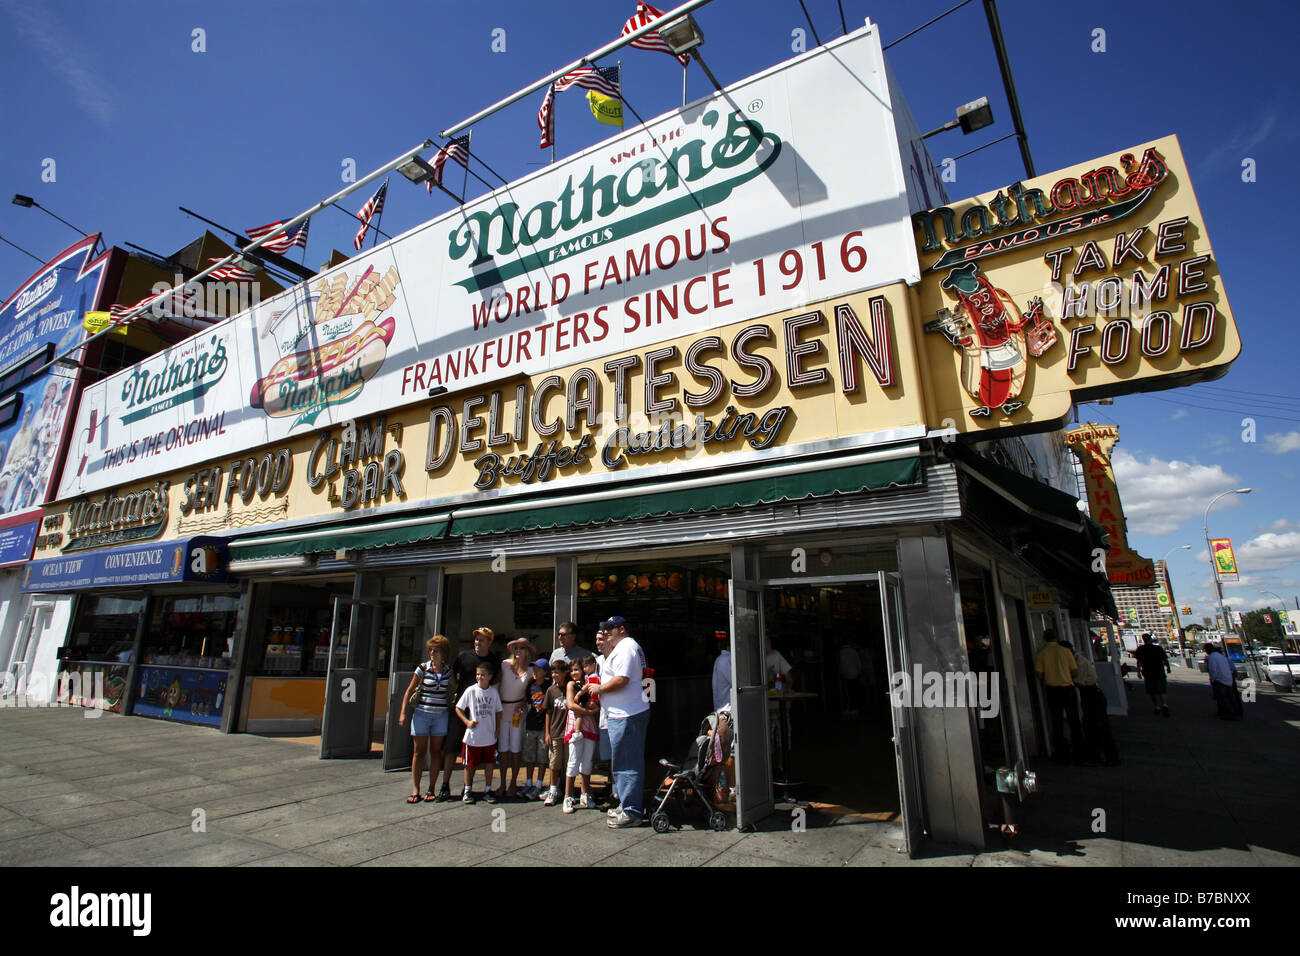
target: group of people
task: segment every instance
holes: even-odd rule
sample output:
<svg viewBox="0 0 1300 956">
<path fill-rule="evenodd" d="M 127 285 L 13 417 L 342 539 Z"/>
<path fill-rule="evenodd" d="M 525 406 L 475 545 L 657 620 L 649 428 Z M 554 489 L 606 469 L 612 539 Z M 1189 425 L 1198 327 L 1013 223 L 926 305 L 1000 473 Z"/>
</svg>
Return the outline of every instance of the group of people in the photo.
<svg viewBox="0 0 1300 956">
<path fill-rule="evenodd" d="M 508 642 L 506 658 L 492 650 L 496 634 L 487 626 L 473 630 L 473 646 L 452 657 L 449 639 L 439 634 L 426 641 L 429 658 L 417 667 L 403 700 L 399 723 L 404 726 L 409 716 L 414 748 L 412 766 L 413 788 L 407 803 L 450 801 L 451 775 L 460 756 L 464 774 L 461 802 L 476 803 L 473 782 L 480 766 L 485 774 L 485 801 L 542 799 L 548 807 L 561 802 L 566 814 L 595 806 L 590 778 L 597 755 L 610 762 L 613 794 L 606 807 L 610 828 L 637 827 L 644 816 L 644 752 L 650 712 L 649 696 L 644 690 L 645 652 L 628 633 L 625 619 L 616 615 L 598 625 L 595 655 L 579 646 L 576 624 L 566 621 L 558 628 L 556 646 L 548 658 L 539 656 L 534 643 L 524 636 Z M 431 774 L 427 792 L 420 793 L 426 760 Z M 493 788 L 499 763 L 500 784 Z M 442 788 L 435 787 L 441 769 Z"/>
<path fill-rule="evenodd" d="M 1104 762 L 1108 767 L 1120 764 L 1118 752 L 1110 729 L 1105 695 L 1098 685 L 1098 675 L 1091 661 L 1085 656 L 1076 654 L 1069 643 L 1060 641 L 1053 627 L 1044 630 L 1045 645 L 1035 657 L 1035 671 L 1044 686 L 1053 743 L 1053 757 L 1060 761 L 1071 761 L 1088 765 Z M 1067 725 L 1069 730 L 1068 742 L 1065 731 Z M 1080 721 L 1080 705 L 1083 717 Z"/>
</svg>

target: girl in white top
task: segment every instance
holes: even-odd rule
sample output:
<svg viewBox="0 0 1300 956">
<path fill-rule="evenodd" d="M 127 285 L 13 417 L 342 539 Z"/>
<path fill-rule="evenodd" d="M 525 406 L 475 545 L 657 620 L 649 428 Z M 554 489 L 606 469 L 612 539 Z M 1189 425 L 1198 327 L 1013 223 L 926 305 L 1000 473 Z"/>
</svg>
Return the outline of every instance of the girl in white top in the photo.
<svg viewBox="0 0 1300 956">
<path fill-rule="evenodd" d="M 518 775 L 520 769 L 525 710 L 527 703 L 527 691 L 531 676 L 530 662 L 537 654 L 535 646 L 526 638 L 518 638 L 507 645 L 511 656 L 502 662 L 499 690 L 503 707 L 497 745 L 506 798 L 513 798 L 516 792 Z"/>
</svg>

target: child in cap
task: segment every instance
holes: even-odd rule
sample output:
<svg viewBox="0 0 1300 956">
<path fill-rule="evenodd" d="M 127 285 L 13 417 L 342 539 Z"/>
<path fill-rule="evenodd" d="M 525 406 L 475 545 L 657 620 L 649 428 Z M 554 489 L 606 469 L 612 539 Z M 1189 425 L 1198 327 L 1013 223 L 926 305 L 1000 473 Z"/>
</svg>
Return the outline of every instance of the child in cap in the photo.
<svg viewBox="0 0 1300 956">
<path fill-rule="evenodd" d="M 563 658 L 550 663 L 552 685 L 547 689 L 544 700 L 545 719 L 544 736 L 550 773 L 550 786 L 546 793 L 544 804 L 552 807 L 559 799 L 559 783 L 566 770 L 567 762 L 567 746 L 564 739 L 568 715 L 567 704 L 567 686 L 570 679 L 569 675 L 570 663 Z"/>
<path fill-rule="evenodd" d="M 540 799 L 547 754 L 545 745 L 546 697 L 549 681 L 549 663 L 544 657 L 532 662 L 532 680 L 528 688 L 522 751 L 522 759 L 526 768 L 526 782 L 521 793 L 525 800 Z"/>
</svg>

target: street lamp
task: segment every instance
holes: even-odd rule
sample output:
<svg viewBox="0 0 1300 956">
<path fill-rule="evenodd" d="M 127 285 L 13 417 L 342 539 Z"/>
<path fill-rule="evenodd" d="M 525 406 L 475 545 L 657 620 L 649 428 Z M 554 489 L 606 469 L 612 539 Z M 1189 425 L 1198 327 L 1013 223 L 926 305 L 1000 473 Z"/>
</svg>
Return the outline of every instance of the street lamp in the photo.
<svg viewBox="0 0 1300 956">
<path fill-rule="evenodd" d="M 929 132 L 922 135 L 922 140 L 948 130 L 960 127 L 964 135 L 992 125 L 994 121 L 990 105 L 987 97 L 982 97 L 976 100 L 958 107 L 956 111 L 956 118 Z"/>
<path fill-rule="evenodd" d="M 28 208 L 34 207 L 40 209 L 62 223 L 80 234 L 84 237 L 89 234 L 79 229 L 41 205 L 31 197 L 20 194 L 15 194 L 12 199 L 12 203 L 21 207 Z"/>
<path fill-rule="evenodd" d="M 1216 589 L 1218 613 L 1223 616 L 1225 629 L 1231 632 L 1235 633 L 1223 607 L 1222 587 L 1214 555 L 1211 548 L 1208 533 L 1208 515 L 1210 510 L 1217 501 L 1232 494 L 1249 494 L 1254 489 L 1248 488 L 1225 491 L 1211 500 L 1205 509 L 1203 523 L 1203 532 Z M 1226 642 L 1224 648 L 1225 657 L 1228 657 Z"/>
</svg>

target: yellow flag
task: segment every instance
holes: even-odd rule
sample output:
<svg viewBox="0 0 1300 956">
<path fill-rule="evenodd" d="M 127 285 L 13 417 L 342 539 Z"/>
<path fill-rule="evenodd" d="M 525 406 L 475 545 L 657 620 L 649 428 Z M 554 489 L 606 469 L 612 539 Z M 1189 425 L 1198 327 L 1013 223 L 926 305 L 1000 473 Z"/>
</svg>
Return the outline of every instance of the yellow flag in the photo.
<svg viewBox="0 0 1300 956">
<path fill-rule="evenodd" d="M 110 325 L 112 315 L 108 312 L 88 311 L 83 318 L 83 328 L 92 333 L 98 333 Z M 126 325 L 119 325 L 111 330 L 108 334 L 124 337 L 128 335 L 128 329 Z"/>
<path fill-rule="evenodd" d="M 621 100 L 603 95 L 594 91 L 588 91 L 587 96 L 593 116 L 601 123 L 622 128 L 623 124 L 623 104 Z"/>
</svg>

